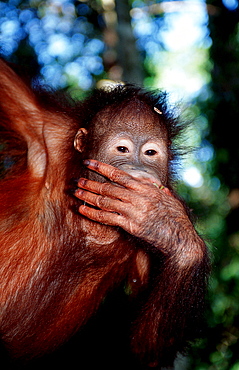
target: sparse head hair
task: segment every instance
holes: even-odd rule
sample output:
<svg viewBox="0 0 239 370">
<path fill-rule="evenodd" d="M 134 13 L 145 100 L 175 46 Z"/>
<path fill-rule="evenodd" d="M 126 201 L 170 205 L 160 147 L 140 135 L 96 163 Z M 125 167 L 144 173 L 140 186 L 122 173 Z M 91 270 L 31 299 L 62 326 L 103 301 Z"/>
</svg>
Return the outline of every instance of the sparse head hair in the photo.
<svg viewBox="0 0 239 370">
<path fill-rule="evenodd" d="M 140 87 L 129 84 L 124 85 L 118 84 L 118 85 L 108 88 L 95 89 L 91 95 L 83 103 L 84 108 L 81 117 L 81 123 L 86 128 L 97 114 L 108 107 L 120 107 L 122 108 L 131 102 L 137 100 L 147 105 L 154 113 L 159 115 L 161 121 L 165 126 L 168 132 L 168 138 L 171 140 L 180 133 L 182 128 L 178 116 L 173 109 L 170 108 L 167 93 L 160 91 L 148 91 Z"/>
</svg>

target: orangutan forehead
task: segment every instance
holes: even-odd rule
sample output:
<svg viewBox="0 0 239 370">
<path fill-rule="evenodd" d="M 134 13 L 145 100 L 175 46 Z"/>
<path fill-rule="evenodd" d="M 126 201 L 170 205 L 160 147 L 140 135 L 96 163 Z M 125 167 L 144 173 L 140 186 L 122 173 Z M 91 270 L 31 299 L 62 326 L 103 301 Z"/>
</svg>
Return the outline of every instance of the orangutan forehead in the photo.
<svg viewBox="0 0 239 370">
<path fill-rule="evenodd" d="M 149 130 L 157 136 L 160 134 L 160 136 L 167 136 L 167 131 L 162 121 L 162 117 L 156 112 L 155 112 L 154 108 L 139 100 L 133 100 L 129 102 L 123 102 L 119 105 L 107 107 L 100 111 L 94 118 L 94 122 L 97 127 L 97 132 L 102 131 L 114 129 L 115 132 L 120 131 L 125 131 L 134 130 L 137 134 L 140 132 L 144 132 Z"/>
<path fill-rule="evenodd" d="M 153 113 L 153 107 L 148 106 L 147 104 L 137 99 L 133 99 L 135 100 L 128 101 L 124 101 L 120 104 L 110 105 L 112 106 L 107 107 L 100 112 L 99 111 L 99 115 L 111 117 L 124 116 L 128 118 L 138 118 L 143 114 L 149 114 Z"/>
</svg>

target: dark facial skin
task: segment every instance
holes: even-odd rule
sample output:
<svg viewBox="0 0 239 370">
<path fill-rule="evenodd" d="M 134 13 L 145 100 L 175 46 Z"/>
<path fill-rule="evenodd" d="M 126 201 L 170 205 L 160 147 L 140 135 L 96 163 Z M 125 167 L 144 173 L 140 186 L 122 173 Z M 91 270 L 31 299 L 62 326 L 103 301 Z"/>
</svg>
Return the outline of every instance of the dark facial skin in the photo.
<svg viewBox="0 0 239 370">
<path fill-rule="evenodd" d="M 96 116 L 93 123 L 93 129 L 90 129 L 91 135 L 91 140 L 90 153 L 85 153 L 85 158 L 93 158 L 105 163 L 109 164 L 126 172 L 136 178 L 145 179 L 157 184 L 166 186 L 167 182 L 168 157 L 167 148 L 168 142 L 166 129 L 160 121 L 158 113 L 153 112 L 148 106 L 136 101 L 127 106 L 122 109 L 117 109 L 118 113 L 113 113 L 109 119 L 109 110 L 107 109 Z M 102 181 L 99 177 L 89 174 L 89 178 Z"/>
</svg>

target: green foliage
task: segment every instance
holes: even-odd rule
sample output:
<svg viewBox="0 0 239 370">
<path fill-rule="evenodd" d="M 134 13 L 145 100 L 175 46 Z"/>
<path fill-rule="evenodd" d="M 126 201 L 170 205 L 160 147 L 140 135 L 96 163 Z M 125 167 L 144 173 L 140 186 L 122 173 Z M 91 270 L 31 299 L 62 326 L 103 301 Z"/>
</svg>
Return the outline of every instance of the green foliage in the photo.
<svg viewBox="0 0 239 370">
<path fill-rule="evenodd" d="M 213 145 L 214 155 L 204 173 L 204 184 L 198 189 L 189 190 L 192 206 L 200 215 L 200 229 L 209 241 L 212 254 L 212 264 L 213 270 L 210 282 L 208 298 L 208 309 L 206 317 L 206 328 L 203 340 L 195 345 L 191 353 L 191 360 L 190 369 L 197 370 L 235 370 L 239 369 L 238 355 L 239 351 L 239 216 L 238 212 L 239 198 L 239 155 L 236 124 L 239 120 L 239 111 L 238 107 L 239 95 L 238 71 L 239 59 L 238 29 L 239 15 L 239 9 L 230 10 L 219 0 L 207 1 L 212 5 L 209 26 L 211 32 L 212 44 L 210 51 L 211 79 L 209 99 L 199 102 L 200 111 L 207 117 L 209 130 L 206 137 Z M 216 188 L 212 184 L 220 184 Z"/>
</svg>

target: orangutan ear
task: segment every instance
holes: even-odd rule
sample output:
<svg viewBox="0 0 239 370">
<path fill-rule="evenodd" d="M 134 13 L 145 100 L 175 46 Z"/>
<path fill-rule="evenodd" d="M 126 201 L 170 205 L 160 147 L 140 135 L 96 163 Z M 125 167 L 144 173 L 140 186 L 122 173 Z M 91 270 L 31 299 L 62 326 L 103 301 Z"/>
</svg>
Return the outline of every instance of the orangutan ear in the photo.
<svg viewBox="0 0 239 370">
<path fill-rule="evenodd" d="M 88 131 L 84 128 L 80 128 L 77 133 L 74 140 L 74 148 L 80 152 L 82 152 L 84 148 L 84 142 L 85 138 L 88 133 Z"/>
</svg>

